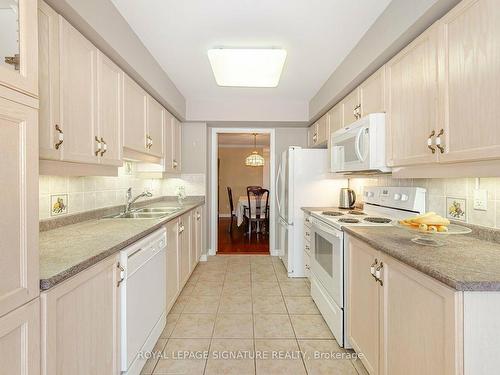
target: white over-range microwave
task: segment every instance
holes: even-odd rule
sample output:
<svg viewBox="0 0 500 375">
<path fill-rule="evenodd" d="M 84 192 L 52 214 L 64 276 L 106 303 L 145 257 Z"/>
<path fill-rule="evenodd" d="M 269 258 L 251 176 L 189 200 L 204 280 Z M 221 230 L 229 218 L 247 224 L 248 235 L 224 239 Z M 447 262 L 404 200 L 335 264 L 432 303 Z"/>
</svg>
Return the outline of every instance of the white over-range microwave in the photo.
<svg viewBox="0 0 500 375">
<path fill-rule="evenodd" d="M 347 126 L 334 132 L 330 135 L 331 155 L 331 171 L 335 173 L 367 173 L 390 172 L 391 169 L 386 165 L 386 158 L 385 113 L 375 113 L 366 116 Z"/>
</svg>

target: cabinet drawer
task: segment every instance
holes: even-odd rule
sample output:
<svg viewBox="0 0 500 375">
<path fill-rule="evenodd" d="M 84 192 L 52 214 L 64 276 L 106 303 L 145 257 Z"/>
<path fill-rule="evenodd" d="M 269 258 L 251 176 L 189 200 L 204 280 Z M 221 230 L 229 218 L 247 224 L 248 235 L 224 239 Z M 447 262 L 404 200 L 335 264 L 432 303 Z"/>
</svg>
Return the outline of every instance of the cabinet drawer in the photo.
<svg viewBox="0 0 500 375">
<path fill-rule="evenodd" d="M 304 244 L 304 252 L 308 253 L 309 257 L 311 254 L 311 244 L 309 240 L 305 239 Z"/>
<path fill-rule="evenodd" d="M 307 241 L 310 241 L 311 239 L 311 229 L 310 227 L 304 226 L 304 236 Z"/>
<path fill-rule="evenodd" d="M 310 266 L 311 262 L 310 255 L 311 254 L 306 251 L 304 251 L 304 273 L 307 278 L 310 278 Z"/>
</svg>

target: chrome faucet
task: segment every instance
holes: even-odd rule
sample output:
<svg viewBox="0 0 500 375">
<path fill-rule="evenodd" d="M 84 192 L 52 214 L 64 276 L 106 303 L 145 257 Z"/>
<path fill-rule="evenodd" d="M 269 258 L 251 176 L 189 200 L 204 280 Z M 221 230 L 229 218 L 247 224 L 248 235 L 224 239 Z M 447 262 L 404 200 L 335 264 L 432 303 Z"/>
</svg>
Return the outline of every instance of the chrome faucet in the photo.
<svg viewBox="0 0 500 375">
<path fill-rule="evenodd" d="M 126 200 L 127 200 L 126 204 L 125 213 L 126 213 L 130 212 L 131 208 L 131 206 L 134 202 L 143 197 L 152 197 L 152 193 L 148 191 L 145 191 L 139 195 L 134 198 L 132 198 L 132 188 L 128 188 L 126 196 Z"/>
</svg>

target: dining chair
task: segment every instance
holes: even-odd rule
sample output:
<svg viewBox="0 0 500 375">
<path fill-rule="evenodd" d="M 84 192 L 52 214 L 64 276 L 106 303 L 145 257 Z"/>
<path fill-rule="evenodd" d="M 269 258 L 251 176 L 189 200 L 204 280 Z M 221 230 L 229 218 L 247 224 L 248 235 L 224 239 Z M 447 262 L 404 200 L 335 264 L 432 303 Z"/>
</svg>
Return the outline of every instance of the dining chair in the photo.
<svg viewBox="0 0 500 375">
<path fill-rule="evenodd" d="M 248 235 L 251 236 L 252 230 L 252 224 L 255 223 L 256 225 L 256 233 L 261 233 L 260 229 L 262 225 L 267 223 L 268 219 L 269 191 L 268 189 L 264 189 L 259 186 L 247 186 L 248 210 L 248 215 L 246 215 L 246 219 L 248 223 Z M 252 207 L 252 200 L 256 201 L 254 207 Z"/>
<path fill-rule="evenodd" d="M 228 232 L 231 233 L 232 233 L 233 223 L 234 218 L 236 217 L 234 209 L 234 205 L 233 201 L 232 190 L 230 187 L 227 187 L 228 196 L 230 208 L 230 220 L 231 220 L 228 228 Z"/>
</svg>

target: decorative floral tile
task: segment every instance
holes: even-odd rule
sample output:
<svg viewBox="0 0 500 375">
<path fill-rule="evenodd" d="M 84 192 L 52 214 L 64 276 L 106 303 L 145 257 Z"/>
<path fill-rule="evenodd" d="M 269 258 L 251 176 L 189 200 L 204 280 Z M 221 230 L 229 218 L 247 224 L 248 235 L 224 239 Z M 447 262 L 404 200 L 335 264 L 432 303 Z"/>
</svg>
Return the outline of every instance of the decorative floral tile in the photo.
<svg viewBox="0 0 500 375">
<path fill-rule="evenodd" d="M 56 216 L 66 214 L 68 211 L 68 197 L 67 193 L 62 195 L 51 195 L 51 216 Z"/>
<path fill-rule="evenodd" d="M 466 212 L 467 208 L 466 203 L 466 199 L 461 198 L 457 198 L 447 197 L 446 200 L 446 205 L 447 209 L 446 214 L 447 218 L 454 220 L 466 221 Z"/>
</svg>

